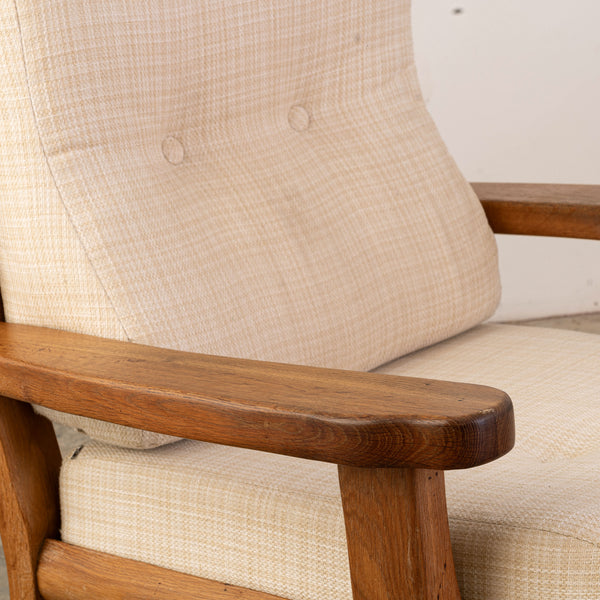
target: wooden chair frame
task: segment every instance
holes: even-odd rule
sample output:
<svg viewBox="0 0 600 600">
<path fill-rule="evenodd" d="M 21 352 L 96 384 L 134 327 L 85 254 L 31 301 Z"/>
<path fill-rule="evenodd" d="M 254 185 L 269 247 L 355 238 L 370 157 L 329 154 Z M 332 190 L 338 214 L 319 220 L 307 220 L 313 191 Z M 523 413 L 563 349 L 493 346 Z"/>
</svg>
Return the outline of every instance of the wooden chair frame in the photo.
<svg viewBox="0 0 600 600">
<path fill-rule="evenodd" d="M 35 327 L 0 323 L 0 528 L 8 570 L 11 599 L 127 599 L 279 600 L 272 595 L 208 580 L 66 544 L 59 537 L 58 475 L 61 457 L 52 426 L 46 419 L 35 414 L 28 403 L 182 437 L 337 463 L 346 528 L 354 600 L 416 599 L 460 599 L 450 545 L 443 470 L 473 467 L 508 453 L 514 442 L 514 422 L 511 401 L 503 392 L 483 386 L 259 362 L 178 352 Z M 600 239 L 600 186 L 473 184 L 495 232 Z"/>
</svg>

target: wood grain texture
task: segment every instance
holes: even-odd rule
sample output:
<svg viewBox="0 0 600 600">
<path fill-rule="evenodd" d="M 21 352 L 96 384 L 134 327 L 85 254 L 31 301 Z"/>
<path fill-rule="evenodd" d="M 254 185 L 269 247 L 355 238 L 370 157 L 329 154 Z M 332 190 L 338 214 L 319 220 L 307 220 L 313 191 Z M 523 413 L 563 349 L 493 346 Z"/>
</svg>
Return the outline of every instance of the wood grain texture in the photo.
<svg viewBox="0 0 600 600">
<path fill-rule="evenodd" d="M 491 227 L 495 233 L 592 239 L 600 240 L 600 185 L 519 184 L 503 183 L 472 183 L 473 187 L 482 204 Z"/>
<path fill-rule="evenodd" d="M 139 600 L 283 600 L 280 598 L 269 594 L 201 578 L 133 560 L 118 557 L 49 539 L 44 546 L 40 558 L 38 574 L 38 586 L 45 600 L 115 600 L 120 599 Z"/>
<path fill-rule="evenodd" d="M 447 516 L 443 472 L 419 469 L 367 469 L 339 466 L 339 477 L 347 536 L 353 594 L 353 600 L 461 600 L 455 574 Z"/>
<path fill-rule="evenodd" d="M 514 441 L 514 418 L 510 399 L 502 391 L 482 386 L 336 370 L 305 367 L 185 353 L 35 327 L 0 323 L 0 393 L 63 411 L 178 436 L 342 464 L 374 467 L 405 466 L 447 469 L 469 467 L 495 459 L 510 450 Z"/>
<path fill-rule="evenodd" d="M 46 419 L 35 414 L 30 405 L 0 396 L 0 530 L 7 568 L 11 598 L 22 600 L 35 600 L 39 599 L 35 584 L 35 574 L 42 543 L 46 537 L 58 535 L 59 525 L 58 490 L 58 477 L 61 461 L 61 455 L 51 423 Z"/>
</svg>

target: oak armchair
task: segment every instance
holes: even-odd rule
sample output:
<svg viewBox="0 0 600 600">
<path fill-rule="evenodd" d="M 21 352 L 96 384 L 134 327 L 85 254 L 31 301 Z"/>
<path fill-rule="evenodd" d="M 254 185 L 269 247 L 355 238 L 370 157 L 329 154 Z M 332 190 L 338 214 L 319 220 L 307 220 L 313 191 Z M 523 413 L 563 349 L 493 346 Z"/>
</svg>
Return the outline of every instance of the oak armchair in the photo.
<svg viewBox="0 0 600 600">
<path fill-rule="evenodd" d="M 423 105 L 412 60 L 409 2 L 298 2 L 273 10 L 261 2 L 181 2 L 164 3 L 17 2 L 0 10 L 3 68 L 1 186 L 3 196 L 1 284 L 7 323 L 0 324 L 0 527 L 14 598 L 311 598 L 580 598 L 599 590 L 595 507 L 600 477 L 589 468 L 600 450 L 596 432 L 600 344 L 595 336 L 483 324 L 495 307 L 500 293 L 492 228 L 504 232 L 600 237 L 599 188 L 475 185 L 485 209 L 450 159 Z M 94 439 L 62 461 L 48 416 L 84 430 Z M 574 518 L 553 522 L 564 495 L 579 502 Z M 513 453 L 514 429 L 512 404 L 517 408 L 519 440 Z M 586 489 L 573 483 L 585 472 Z M 567 400 L 571 411 L 556 417 Z"/>
</svg>

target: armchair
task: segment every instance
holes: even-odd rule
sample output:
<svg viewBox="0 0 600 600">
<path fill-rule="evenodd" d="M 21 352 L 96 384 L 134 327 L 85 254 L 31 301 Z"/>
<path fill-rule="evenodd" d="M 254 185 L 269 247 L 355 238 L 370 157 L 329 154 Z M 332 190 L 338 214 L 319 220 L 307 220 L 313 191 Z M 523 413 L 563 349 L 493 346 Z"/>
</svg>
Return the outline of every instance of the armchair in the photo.
<svg viewBox="0 0 600 600">
<path fill-rule="evenodd" d="M 600 343 L 596 336 L 481 324 L 494 310 L 499 292 L 495 244 L 487 220 L 497 231 L 600 238 L 599 187 L 474 185 L 481 203 L 449 157 L 423 105 L 412 60 L 409 1 L 294 3 L 274 9 L 261 2 L 40 2 L 21 0 L 0 9 L 2 137 L 5 141 L 0 159 L 2 261 L 0 274 L 6 321 L 0 325 L 0 526 L 13 598 L 176 598 L 260 600 L 426 598 L 578 598 L 598 596 L 600 474 L 593 469 L 600 445 L 593 423 L 600 423 Z M 48 416 L 86 430 L 93 440 L 62 461 Z"/>
</svg>

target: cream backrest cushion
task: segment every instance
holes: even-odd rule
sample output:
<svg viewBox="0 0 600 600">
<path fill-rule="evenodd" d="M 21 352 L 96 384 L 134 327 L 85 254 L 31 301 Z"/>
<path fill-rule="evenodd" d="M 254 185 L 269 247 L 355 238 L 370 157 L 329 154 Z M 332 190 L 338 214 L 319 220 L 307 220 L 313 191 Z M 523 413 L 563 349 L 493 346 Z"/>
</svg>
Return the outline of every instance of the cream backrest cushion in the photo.
<svg viewBox="0 0 600 600">
<path fill-rule="evenodd" d="M 17 0 L 1 7 L 4 86 L 0 89 L 2 150 L 2 288 L 8 320 L 41 324 L 171 348 L 269 360 L 365 370 L 458 333 L 485 319 L 495 308 L 499 293 L 496 248 L 480 205 L 445 148 L 422 100 L 413 60 L 409 0 L 263 2 L 256 0 L 35 1 Z M 130 431 L 123 441 L 120 428 L 115 442 L 147 446 L 167 439 Z M 87 432 L 109 440 L 107 432 L 84 421 Z"/>
</svg>

